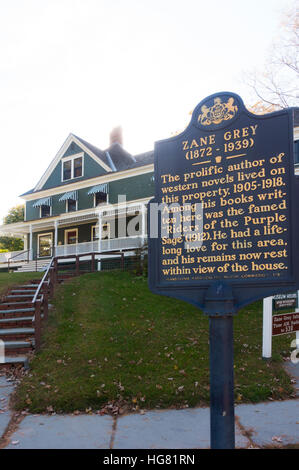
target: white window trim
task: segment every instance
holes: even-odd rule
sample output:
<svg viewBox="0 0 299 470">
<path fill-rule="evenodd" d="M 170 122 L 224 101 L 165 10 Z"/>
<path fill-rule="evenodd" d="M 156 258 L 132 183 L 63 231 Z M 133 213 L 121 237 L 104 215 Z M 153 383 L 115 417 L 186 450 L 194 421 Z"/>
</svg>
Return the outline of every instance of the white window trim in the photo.
<svg viewBox="0 0 299 470">
<path fill-rule="evenodd" d="M 66 202 L 66 211 L 64 212 L 69 213 L 70 213 L 78 211 L 78 200 L 74 201 L 76 202 L 76 207 L 75 211 L 69 211 L 68 205 L 69 203 L 69 199 L 67 199 Z"/>
<path fill-rule="evenodd" d="M 40 256 L 40 245 L 39 241 L 41 237 L 48 236 L 50 236 L 51 240 L 51 253 L 53 250 L 53 233 L 51 232 L 47 232 L 49 233 L 41 233 L 37 235 L 38 239 L 37 246 L 37 252 L 38 250 L 37 257 L 40 258 L 47 258 L 44 256 Z"/>
<path fill-rule="evenodd" d="M 78 228 L 71 228 L 73 229 L 68 229 L 64 230 L 64 244 L 67 245 L 68 245 L 67 240 L 67 236 L 68 232 L 76 232 L 76 244 L 78 244 Z"/>
<path fill-rule="evenodd" d="M 42 206 L 40 206 L 39 211 L 39 217 L 40 219 L 44 219 L 48 217 L 51 217 L 52 215 L 52 204 L 50 207 L 50 215 L 45 217 L 42 217 L 41 210 L 42 210 Z"/>
<path fill-rule="evenodd" d="M 80 152 L 82 153 L 75 154 L 61 159 L 61 182 L 71 181 L 82 177 L 84 176 L 84 152 Z M 82 158 L 82 175 L 77 177 L 74 177 L 74 160 L 78 158 Z M 68 161 L 71 161 L 71 178 L 63 180 L 63 175 L 64 163 Z"/>
</svg>

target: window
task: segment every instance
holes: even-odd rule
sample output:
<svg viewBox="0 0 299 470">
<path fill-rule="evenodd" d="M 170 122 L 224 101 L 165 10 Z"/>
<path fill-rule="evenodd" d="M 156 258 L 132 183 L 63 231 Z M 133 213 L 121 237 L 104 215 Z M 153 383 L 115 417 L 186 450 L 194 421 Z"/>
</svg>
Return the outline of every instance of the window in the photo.
<svg viewBox="0 0 299 470">
<path fill-rule="evenodd" d="M 75 229 L 71 229 L 65 230 L 65 245 L 74 244 L 78 243 L 78 230 L 76 227 Z"/>
<path fill-rule="evenodd" d="M 107 194 L 100 192 L 96 192 L 94 196 L 94 207 L 97 207 L 99 204 L 104 203 L 107 201 Z"/>
<path fill-rule="evenodd" d="M 83 154 L 76 154 L 78 155 L 62 160 L 62 181 L 65 181 L 83 176 Z"/>
<path fill-rule="evenodd" d="M 41 218 L 46 217 L 47 217 L 51 216 L 51 206 L 47 205 L 41 205 L 40 208 L 40 216 Z"/>
<path fill-rule="evenodd" d="M 70 160 L 63 162 L 63 181 L 67 180 L 72 178 L 72 161 Z"/>
<path fill-rule="evenodd" d="M 77 201 L 73 199 L 68 199 L 66 202 L 66 212 L 72 212 L 77 210 Z"/>
<path fill-rule="evenodd" d="M 52 233 L 47 233 L 45 234 L 38 234 L 38 257 L 48 257 L 52 256 L 53 235 Z"/>
<path fill-rule="evenodd" d="M 74 160 L 74 178 L 82 176 L 82 157 L 80 157 L 75 159 Z"/>
</svg>

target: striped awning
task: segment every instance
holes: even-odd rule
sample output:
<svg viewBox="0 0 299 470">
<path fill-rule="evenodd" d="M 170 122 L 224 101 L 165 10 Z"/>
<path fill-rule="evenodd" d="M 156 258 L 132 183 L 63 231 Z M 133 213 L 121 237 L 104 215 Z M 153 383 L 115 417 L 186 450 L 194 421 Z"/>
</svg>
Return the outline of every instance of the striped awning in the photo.
<svg viewBox="0 0 299 470">
<path fill-rule="evenodd" d="M 90 195 L 92 195 L 98 193 L 102 193 L 107 194 L 108 192 L 108 184 L 106 183 L 104 184 L 100 184 L 93 187 L 89 190 L 87 194 Z"/>
<path fill-rule="evenodd" d="M 78 191 L 71 191 L 64 194 L 64 195 L 59 198 L 60 203 L 61 201 L 72 200 L 78 200 Z"/>
<path fill-rule="evenodd" d="M 50 197 L 46 197 L 48 198 L 44 198 L 40 199 L 33 204 L 34 209 L 35 208 L 43 206 L 51 206 L 52 204 L 52 198 Z"/>
</svg>

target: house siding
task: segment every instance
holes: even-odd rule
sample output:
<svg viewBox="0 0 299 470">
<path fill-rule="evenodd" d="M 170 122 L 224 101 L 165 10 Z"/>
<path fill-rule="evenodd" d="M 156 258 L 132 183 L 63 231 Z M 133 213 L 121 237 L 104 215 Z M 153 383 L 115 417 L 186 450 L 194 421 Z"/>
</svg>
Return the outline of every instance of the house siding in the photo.
<svg viewBox="0 0 299 470">
<path fill-rule="evenodd" d="M 109 182 L 109 203 L 114 204 L 118 202 L 118 195 L 126 195 L 127 201 L 151 197 L 154 195 L 154 189 L 153 172 L 126 178 Z M 78 190 L 78 210 L 93 208 L 94 200 L 93 195 L 88 195 L 88 191 L 93 187 L 89 185 L 89 187 Z M 68 190 L 66 190 L 57 195 L 52 196 L 52 216 L 57 216 L 66 213 L 66 201 L 59 202 L 59 198 Z M 47 218 L 40 219 L 40 208 L 34 208 L 33 205 L 39 198 L 35 200 L 26 202 L 26 221 L 41 220 L 47 220 Z"/>
</svg>

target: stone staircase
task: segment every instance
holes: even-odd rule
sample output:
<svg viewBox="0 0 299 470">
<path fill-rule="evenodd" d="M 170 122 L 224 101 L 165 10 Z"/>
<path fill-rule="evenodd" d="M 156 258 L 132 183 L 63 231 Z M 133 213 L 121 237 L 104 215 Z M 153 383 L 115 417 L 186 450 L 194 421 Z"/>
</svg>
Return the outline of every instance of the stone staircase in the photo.
<svg viewBox="0 0 299 470">
<path fill-rule="evenodd" d="M 0 302 L 0 340 L 4 341 L 5 351 L 5 357 L 4 362 L 0 363 L 1 366 L 15 364 L 20 364 L 28 369 L 28 359 L 27 355 L 34 349 L 34 327 L 33 323 L 34 309 L 32 302 L 35 293 L 40 281 L 35 279 L 28 284 L 19 286 L 11 290 Z"/>
<path fill-rule="evenodd" d="M 21 365 L 28 369 L 28 355 L 35 350 L 35 330 L 33 320 L 35 309 L 32 301 L 41 280 L 34 280 L 27 284 L 19 286 L 13 289 L 0 300 L 0 340 L 4 341 L 5 353 L 5 361 L 0 363 L 0 367 L 10 365 Z M 57 279 L 57 283 L 61 283 L 75 276 L 75 274 L 70 272 L 60 273 Z M 43 318 L 43 314 L 40 316 Z"/>
</svg>

